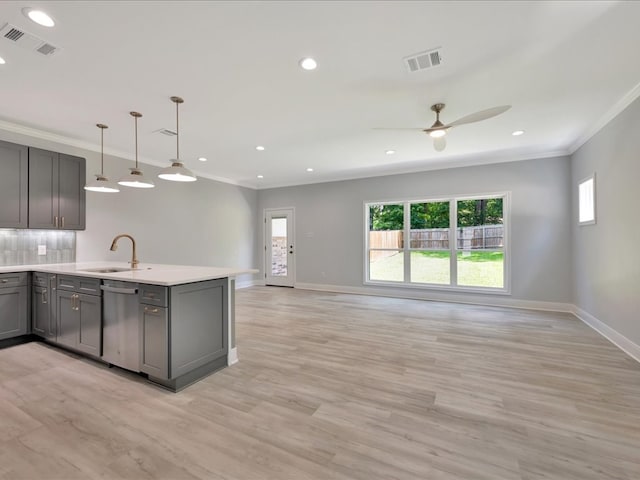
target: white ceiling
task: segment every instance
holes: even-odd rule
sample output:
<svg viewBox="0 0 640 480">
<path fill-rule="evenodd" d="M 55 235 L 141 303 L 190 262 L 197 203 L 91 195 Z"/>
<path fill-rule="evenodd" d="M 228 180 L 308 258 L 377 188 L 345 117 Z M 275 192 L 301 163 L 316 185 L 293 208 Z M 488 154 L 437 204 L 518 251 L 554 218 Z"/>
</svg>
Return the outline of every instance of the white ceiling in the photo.
<svg viewBox="0 0 640 480">
<path fill-rule="evenodd" d="M 141 111 L 139 148 L 141 161 L 164 166 L 175 156 L 175 139 L 152 132 L 164 127 L 175 129 L 175 106 L 168 98 L 177 94 L 186 100 L 180 108 L 181 159 L 198 174 L 259 188 L 544 156 L 571 152 L 608 117 L 637 94 L 640 71 L 636 50 L 640 44 L 640 2 L 585 1 L 491 1 L 448 2 L 388 1 L 167 2 L 151 1 L 4 1 L 0 3 L 0 26 L 7 21 L 62 48 L 50 58 L 19 48 L 0 37 L 0 56 L 8 62 L 0 67 L 0 128 L 28 133 L 99 151 L 98 122 L 106 123 L 105 148 L 110 153 L 133 159 L 133 110 Z M 429 136 L 419 131 L 385 131 L 375 127 L 428 127 L 435 120 L 429 106 L 437 101 L 448 104 L 441 117 L 446 122 L 485 108 L 507 104 L 514 107 L 500 117 L 452 129 L 445 152 L 434 152 Z M 416 73 L 407 72 L 402 57 L 442 46 L 443 65 Z M 53 29 L 31 23 L 20 10 L 24 7 L 42 7 L 58 22 Z M 313 73 L 299 69 L 298 62 L 303 56 L 314 56 L 319 66 Z M 525 136 L 510 136 L 515 129 L 526 130 Z M 255 151 L 255 145 L 265 145 L 265 152 Z M 384 155 L 387 149 L 397 150 L 394 156 Z M 210 160 L 205 163 L 195 160 L 202 155 Z"/>
</svg>

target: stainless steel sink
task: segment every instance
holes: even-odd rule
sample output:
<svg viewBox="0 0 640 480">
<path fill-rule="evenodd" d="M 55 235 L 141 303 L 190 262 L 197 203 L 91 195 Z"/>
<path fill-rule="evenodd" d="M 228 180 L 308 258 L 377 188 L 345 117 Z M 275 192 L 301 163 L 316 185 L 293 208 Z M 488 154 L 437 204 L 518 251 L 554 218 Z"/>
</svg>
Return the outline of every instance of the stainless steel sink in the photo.
<svg viewBox="0 0 640 480">
<path fill-rule="evenodd" d="M 111 267 L 109 268 L 98 268 L 82 270 L 80 270 L 84 272 L 101 273 L 112 273 L 130 271 L 133 269 L 129 268 L 119 268 Z"/>
</svg>

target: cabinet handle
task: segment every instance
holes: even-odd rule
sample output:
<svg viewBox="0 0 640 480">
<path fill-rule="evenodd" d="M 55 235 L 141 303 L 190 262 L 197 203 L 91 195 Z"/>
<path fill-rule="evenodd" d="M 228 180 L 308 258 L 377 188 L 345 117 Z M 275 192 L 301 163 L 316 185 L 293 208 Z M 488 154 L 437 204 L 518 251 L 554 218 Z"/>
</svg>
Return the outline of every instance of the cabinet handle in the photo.
<svg viewBox="0 0 640 480">
<path fill-rule="evenodd" d="M 145 305 L 144 312 L 147 313 L 158 313 L 158 308 L 154 308 L 146 307 Z"/>
<path fill-rule="evenodd" d="M 43 304 L 47 304 L 48 302 L 46 297 L 47 291 L 47 289 L 43 289 L 42 294 L 42 302 Z"/>
<path fill-rule="evenodd" d="M 149 298 L 153 298 L 155 297 L 155 293 L 147 293 L 147 297 Z"/>
<path fill-rule="evenodd" d="M 61 228 L 64 229 L 65 218 L 63 215 L 61 218 Z"/>
<path fill-rule="evenodd" d="M 72 298 L 72 310 L 78 311 L 79 309 L 79 303 L 78 301 L 79 297 L 77 294 L 73 294 L 71 298 Z"/>
<path fill-rule="evenodd" d="M 2 279 L 2 283 L 8 283 L 8 280 L 6 279 Z"/>
<path fill-rule="evenodd" d="M 57 228 L 58 228 L 58 216 L 54 216 L 54 227 Z"/>
</svg>

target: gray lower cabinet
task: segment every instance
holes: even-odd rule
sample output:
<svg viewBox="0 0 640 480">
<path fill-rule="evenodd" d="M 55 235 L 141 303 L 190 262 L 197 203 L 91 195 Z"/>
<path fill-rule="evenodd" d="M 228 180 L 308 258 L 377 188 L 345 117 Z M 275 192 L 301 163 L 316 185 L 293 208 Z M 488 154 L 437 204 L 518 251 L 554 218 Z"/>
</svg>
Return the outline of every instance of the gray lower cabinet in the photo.
<svg viewBox="0 0 640 480">
<path fill-rule="evenodd" d="M 141 304 L 139 310 L 139 316 L 141 323 L 140 350 L 140 371 L 161 379 L 168 379 L 169 360 L 168 351 L 168 327 L 169 323 L 168 308 L 149 305 Z"/>
<path fill-rule="evenodd" d="M 102 298 L 99 293 L 100 280 L 75 277 L 59 276 L 57 283 L 57 343 L 97 357 L 101 356 L 102 352 Z M 81 288 L 86 291 L 95 291 L 97 294 L 79 293 Z"/>
<path fill-rule="evenodd" d="M 228 317 L 228 281 L 226 278 L 180 285 L 170 287 L 150 286 L 140 288 L 141 352 L 141 371 L 148 374 L 151 379 L 174 389 L 179 389 L 207 373 L 226 364 L 228 349 L 227 321 Z"/>
<path fill-rule="evenodd" d="M 86 160 L 82 158 L 34 148 L 29 148 L 29 201 L 28 205 L 29 215 L 28 228 L 51 229 L 84 230 L 85 226 L 85 206 L 86 200 L 84 186 L 86 179 Z"/>
<path fill-rule="evenodd" d="M 18 273 L 0 274 L 0 340 L 2 340 L 27 334 L 30 304 L 29 299 L 28 272 Z"/>
<path fill-rule="evenodd" d="M 57 336 L 56 307 L 56 275 L 44 273 L 36 272 L 33 275 L 33 282 L 31 300 L 32 328 L 32 333 L 41 337 L 55 341 Z"/>
<path fill-rule="evenodd" d="M 0 228 L 28 228 L 28 147 L 7 142 L 0 141 Z"/>
</svg>

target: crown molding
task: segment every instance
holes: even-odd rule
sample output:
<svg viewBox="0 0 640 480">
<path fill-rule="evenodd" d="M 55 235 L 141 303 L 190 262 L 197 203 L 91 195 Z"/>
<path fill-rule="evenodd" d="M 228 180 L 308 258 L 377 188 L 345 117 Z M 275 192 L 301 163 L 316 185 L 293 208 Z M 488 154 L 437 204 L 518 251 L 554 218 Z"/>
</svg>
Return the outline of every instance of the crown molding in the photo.
<svg viewBox="0 0 640 480">
<path fill-rule="evenodd" d="M 0 129 L 9 132 L 37 139 L 56 143 L 63 147 L 68 146 L 99 153 L 101 152 L 101 147 L 99 144 L 88 142 L 73 138 L 22 125 L 17 124 L 0 119 Z M 202 172 L 192 169 L 197 176 L 219 182 L 252 189 L 256 189 L 255 185 L 245 182 L 236 181 L 225 177 L 221 177 Z M 135 156 L 129 152 L 122 151 L 110 148 L 105 148 L 104 154 L 132 161 L 135 161 Z M 166 167 L 168 162 L 162 162 L 139 156 L 137 162 L 158 167 Z"/>
<path fill-rule="evenodd" d="M 569 149 L 569 153 L 572 155 L 581 147 L 616 117 L 640 96 L 640 83 L 638 83 L 617 102 L 595 123 L 572 144 Z"/>
</svg>

